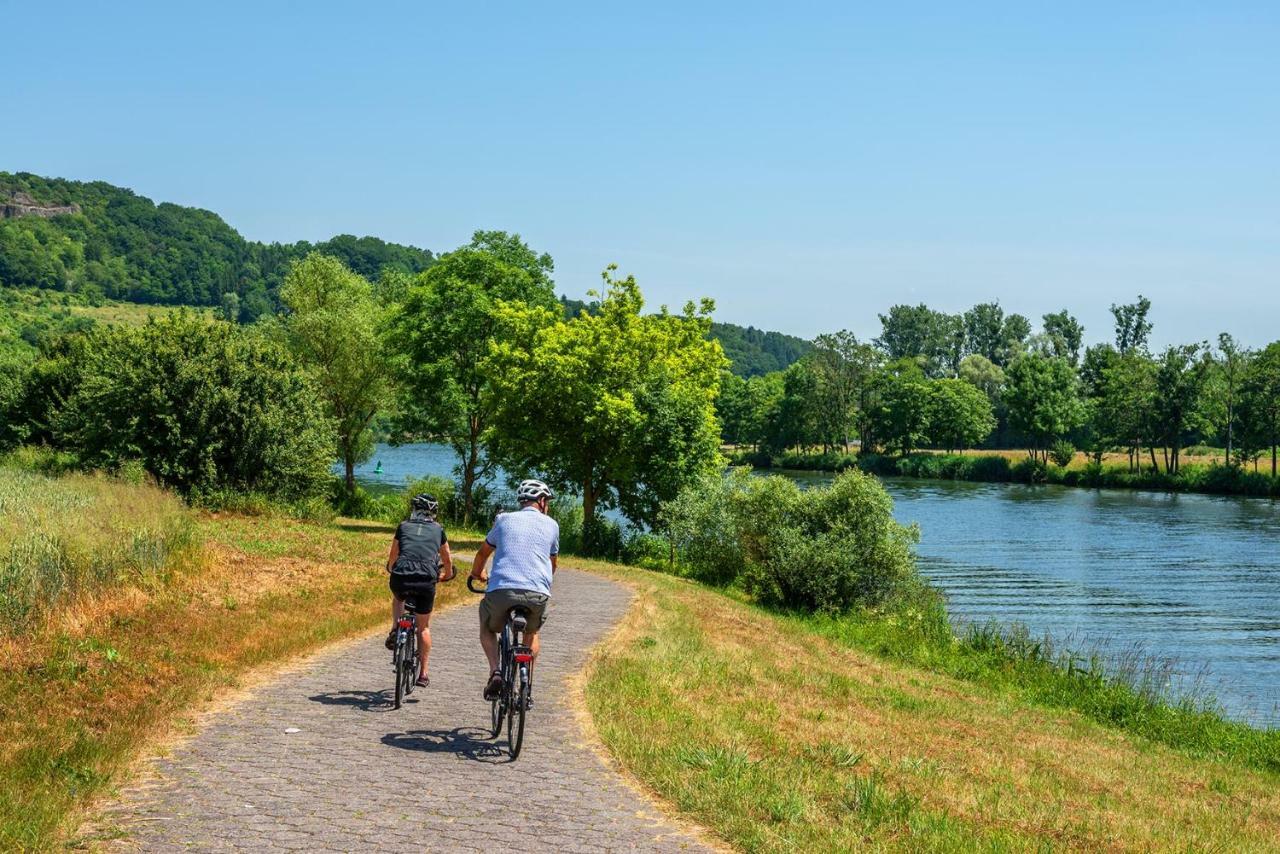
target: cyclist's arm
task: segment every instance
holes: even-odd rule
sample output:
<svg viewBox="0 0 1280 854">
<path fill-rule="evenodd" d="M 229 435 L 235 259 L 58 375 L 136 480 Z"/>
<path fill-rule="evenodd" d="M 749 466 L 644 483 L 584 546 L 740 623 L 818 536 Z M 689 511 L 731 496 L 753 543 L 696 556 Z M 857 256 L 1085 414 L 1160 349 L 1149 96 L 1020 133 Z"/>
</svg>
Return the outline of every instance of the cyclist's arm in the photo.
<svg viewBox="0 0 1280 854">
<path fill-rule="evenodd" d="M 551 554 L 550 558 L 553 576 L 555 574 L 558 564 L 558 554 Z"/>
<path fill-rule="evenodd" d="M 478 580 L 486 580 L 484 570 L 490 555 L 494 552 L 494 548 L 486 540 L 479 548 L 473 561 L 470 576 Z"/>
<path fill-rule="evenodd" d="M 441 544 L 439 553 L 441 572 L 439 578 L 440 581 L 448 581 L 452 579 L 455 573 L 450 550 L 448 543 L 446 542 Z"/>
<path fill-rule="evenodd" d="M 385 566 L 385 570 L 390 573 L 399 555 L 400 548 L 398 538 L 394 538 L 392 543 L 387 561 Z"/>
</svg>

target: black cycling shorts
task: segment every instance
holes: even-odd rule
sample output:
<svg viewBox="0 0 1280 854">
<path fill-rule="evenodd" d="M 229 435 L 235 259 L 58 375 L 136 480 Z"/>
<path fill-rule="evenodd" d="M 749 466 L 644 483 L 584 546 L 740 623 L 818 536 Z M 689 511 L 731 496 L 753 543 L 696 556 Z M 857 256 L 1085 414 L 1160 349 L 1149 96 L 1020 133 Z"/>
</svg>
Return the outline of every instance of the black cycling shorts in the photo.
<svg viewBox="0 0 1280 854">
<path fill-rule="evenodd" d="M 419 614 L 428 614 L 432 612 L 436 593 L 436 581 L 427 581 L 409 580 L 393 574 L 390 580 L 390 590 L 399 599 L 405 602 L 412 602 L 415 612 Z"/>
</svg>

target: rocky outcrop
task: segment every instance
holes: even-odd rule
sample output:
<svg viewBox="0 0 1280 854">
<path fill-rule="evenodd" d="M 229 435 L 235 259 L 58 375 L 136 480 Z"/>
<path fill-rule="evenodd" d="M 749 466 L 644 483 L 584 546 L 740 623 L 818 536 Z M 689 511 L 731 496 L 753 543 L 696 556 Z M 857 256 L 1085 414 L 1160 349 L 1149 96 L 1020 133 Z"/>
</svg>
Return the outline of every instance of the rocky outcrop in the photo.
<svg viewBox="0 0 1280 854">
<path fill-rule="evenodd" d="M 14 192 L 6 199 L 0 199 L 0 219 L 4 219 L 28 216 L 50 217 L 69 214 L 77 214 L 81 212 L 80 206 L 74 203 L 62 206 L 41 204 L 24 192 Z"/>
</svg>

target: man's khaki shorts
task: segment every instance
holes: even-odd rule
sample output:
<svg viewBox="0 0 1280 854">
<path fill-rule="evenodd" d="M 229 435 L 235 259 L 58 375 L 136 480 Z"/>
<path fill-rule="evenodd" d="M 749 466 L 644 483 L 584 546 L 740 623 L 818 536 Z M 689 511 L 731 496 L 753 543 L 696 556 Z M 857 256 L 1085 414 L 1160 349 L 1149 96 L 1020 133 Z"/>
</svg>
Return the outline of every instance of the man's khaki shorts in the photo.
<svg viewBox="0 0 1280 854">
<path fill-rule="evenodd" d="M 501 633 L 506 622 L 508 614 L 513 607 L 523 607 L 527 612 L 527 625 L 526 632 L 535 632 L 545 623 L 545 612 L 549 597 L 538 592 L 505 588 L 486 592 L 479 606 L 479 613 L 481 625 L 496 634 Z"/>
</svg>

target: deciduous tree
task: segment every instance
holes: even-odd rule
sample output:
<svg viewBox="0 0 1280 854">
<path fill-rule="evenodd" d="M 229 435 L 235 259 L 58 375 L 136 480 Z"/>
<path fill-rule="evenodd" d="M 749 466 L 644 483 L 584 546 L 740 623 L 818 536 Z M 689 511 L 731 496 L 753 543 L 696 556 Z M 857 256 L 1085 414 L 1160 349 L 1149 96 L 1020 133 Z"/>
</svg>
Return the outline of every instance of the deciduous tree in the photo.
<svg viewBox="0 0 1280 854">
<path fill-rule="evenodd" d="M 369 427 L 378 410 L 387 404 L 390 389 L 389 367 L 380 336 L 383 312 L 374 300 L 371 284 L 334 257 L 313 253 L 292 266 L 280 291 L 281 299 L 289 311 L 283 319 L 284 335 L 296 357 L 312 373 L 325 401 L 335 432 L 337 455 L 343 462 L 347 494 L 355 494 L 354 465 L 371 454 L 372 440 Z"/>
</svg>

